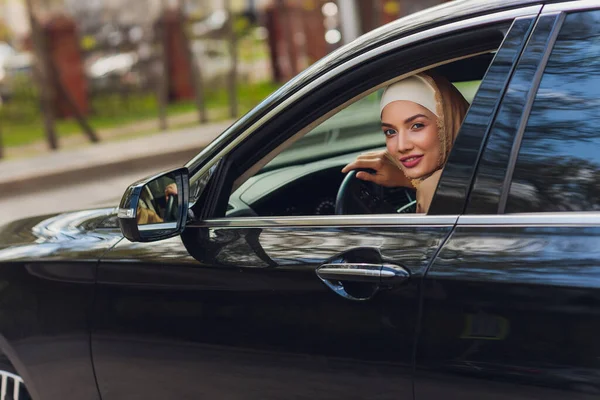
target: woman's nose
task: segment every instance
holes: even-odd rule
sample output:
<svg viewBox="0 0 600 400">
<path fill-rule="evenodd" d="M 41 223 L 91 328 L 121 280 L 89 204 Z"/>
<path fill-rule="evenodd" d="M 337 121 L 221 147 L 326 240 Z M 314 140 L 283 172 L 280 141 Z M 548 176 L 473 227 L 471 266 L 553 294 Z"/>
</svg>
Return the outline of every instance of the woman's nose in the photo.
<svg viewBox="0 0 600 400">
<path fill-rule="evenodd" d="M 400 132 L 397 136 L 397 147 L 399 152 L 403 153 L 412 150 L 412 143 L 404 132 Z"/>
</svg>

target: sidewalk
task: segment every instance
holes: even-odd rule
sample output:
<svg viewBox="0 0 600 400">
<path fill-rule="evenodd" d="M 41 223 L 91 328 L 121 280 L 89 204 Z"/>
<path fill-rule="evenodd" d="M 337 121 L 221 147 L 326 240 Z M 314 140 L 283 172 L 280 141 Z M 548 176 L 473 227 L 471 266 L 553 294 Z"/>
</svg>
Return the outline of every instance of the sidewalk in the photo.
<svg viewBox="0 0 600 400">
<path fill-rule="evenodd" d="M 97 129 L 96 133 L 100 138 L 101 142 L 117 140 L 129 139 L 159 132 L 159 123 L 157 118 L 150 118 L 126 123 L 113 127 Z M 21 145 L 4 147 L 4 158 L 0 159 L 0 163 L 6 160 L 12 160 L 16 158 L 35 157 L 51 152 L 45 139 L 41 139 L 35 142 Z M 196 111 L 170 115 L 167 117 L 169 130 L 170 131 L 198 125 L 198 115 Z M 81 132 L 73 134 L 59 137 L 59 146 L 60 150 L 79 148 L 87 146 L 91 143 L 85 134 Z M 211 109 L 207 111 L 207 116 L 210 121 L 223 121 L 227 111 L 219 109 Z"/>
<path fill-rule="evenodd" d="M 79 148 L 65 149 L 35 157 L 0 161 L 0 197 L 7 197 L 28 192 L 38 191 L 63 185 L 74 184 L 91 180 L 117 176 L 121 173 L 130 172 L 136 169 L 146 169 L 156 165 L 158 171 L 167 164 L 183 165 L 229 126 L 233 121 L 223 122 L 196 126 L 183 129 L 177 129 L 134 138 L 108 141 Z"/>
</svg>

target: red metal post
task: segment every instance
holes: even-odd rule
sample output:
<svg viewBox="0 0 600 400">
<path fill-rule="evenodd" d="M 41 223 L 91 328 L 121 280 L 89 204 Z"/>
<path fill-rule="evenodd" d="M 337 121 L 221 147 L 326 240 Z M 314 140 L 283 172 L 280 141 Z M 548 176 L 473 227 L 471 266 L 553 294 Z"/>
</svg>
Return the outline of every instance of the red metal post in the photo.
<svg viewBox="0 0 600 400">
<path fill-rule="evenodd" d="M 45 21 L 42 28 L 47 40 L 47 52 L 62 86 L 68 93 L 76 106 L 82 115 L 87 115 L 90 110 L 87 84 L 75 23 L 70 17 L 62 16 L 55 16 Z M 63 118 L 75 116 L 74 110 L 69 106 L 68 101 L 65 97 L 60 95 L 61 91 L 56 88 L 54 92 L 59 94 L 55 106 L 56 116 Z"/>
</svg>

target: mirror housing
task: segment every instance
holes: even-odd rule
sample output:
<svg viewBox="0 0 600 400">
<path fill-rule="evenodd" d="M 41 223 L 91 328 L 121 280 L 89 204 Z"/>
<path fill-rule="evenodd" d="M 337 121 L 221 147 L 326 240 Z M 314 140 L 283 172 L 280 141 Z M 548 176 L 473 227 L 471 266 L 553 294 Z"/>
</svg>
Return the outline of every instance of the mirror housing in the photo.
<svg viewBox="0 0 600 400">
<path fill-rule="evenodd" d="M 189 173 L 187 167 L 182 167 L 145 178 L 130 185 L 124 194 L 118 209 L 118 216 L 119 224 L 122 234 L 129 240 L 133 242 L 150 242 L 164 239 L 179 235 L 184 230 L 187 219 L 189 204 Z"/>
</svg>

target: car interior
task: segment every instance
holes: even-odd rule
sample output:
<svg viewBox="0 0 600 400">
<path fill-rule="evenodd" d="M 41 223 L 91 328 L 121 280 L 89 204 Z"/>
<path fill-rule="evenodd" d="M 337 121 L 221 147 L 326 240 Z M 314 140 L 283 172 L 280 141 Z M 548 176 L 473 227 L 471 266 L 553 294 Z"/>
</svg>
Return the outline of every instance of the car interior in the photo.
<svg viewBox="0 0 600 400">
<path fill-rule="evenodd" d="M 277 150 L 274 156 L 262 161 L 255 168 L 239 178 L 229 199 L 226 217 L 314 216 L 335 214 L 340 188 L 346 176 L 340 170 L 360 154 L 365 152 L 385 149 L 385 140 L 380 127 L 379 112 L 379 100 L 384 88 L 379 88 L 364 95 L 350 104 L 345 104 L 336 111 L 334 115 L 302 135 L 291 139 Z M 470 104 L 496 52 L 486 52 L 471 57 L 463 58 L 432 68 L 434 72 L 450 80 Z M 386 188 L 377 186 L 368 190 L 375 195 L 367 201 L 369 207 L 348 209 L 344 214 L 378 214 L 414 212 L 415 192 L 413 188 Z"/>
<path fill-rule="evenodd" d="M 168 200 L 165 195 L 164 188 L 175 182 L 175 177 L 168 176 L 149 182 L 144 188 L 140 197 L 140 206 L 149 210 L 159 216 L 164 220 L 176 220 L 176 196 L 171 196 Z"/>
</svg>

